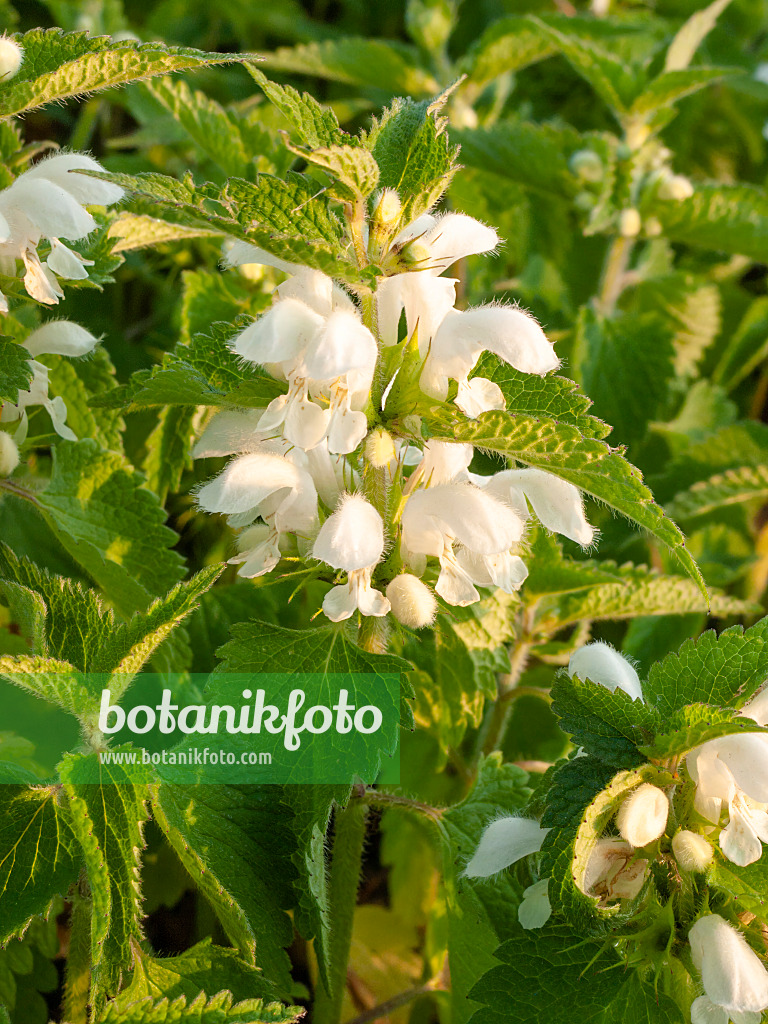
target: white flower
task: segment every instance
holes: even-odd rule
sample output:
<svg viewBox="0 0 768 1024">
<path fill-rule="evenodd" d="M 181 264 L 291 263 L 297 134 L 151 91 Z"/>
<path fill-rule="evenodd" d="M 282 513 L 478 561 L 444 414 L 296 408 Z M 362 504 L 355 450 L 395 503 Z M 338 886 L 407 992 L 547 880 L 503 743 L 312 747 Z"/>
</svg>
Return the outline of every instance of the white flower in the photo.
<svg viewBox="0 0 768 1024">
<path fill-rule="evenodd" d="M 249 525 L 259 516 L 263 518 L 269 530 L 268 535 L 261 531 L 247 535 L 252 545 L 230 561 L 243 564 L 238 574 L 250 577 L 260 576 L 272 570 L 280 559 L 279 541 L 282 535 L 289 533 L 305 536 L 313 529 L 317 518 L 317 493 L 311 476 L 306 470 L 265 446 L 260 447 L 231 461 L 221 474 L 198 491 L 197 500 L 200 507 L 208 512 L 229 514 L 231 525 L 241 527 Z"/>
<path fill-rule="evenodd" d="M 27 409 L 38 404 L 47 410 L 56 434 L 67 440 L 77 440 L 76 434 L 66 425 L 67 410 L 63 399 L 59 395 L 52 400 L 49 396 L 48 367 L 33 358 L 30 362 L 33 374 L 29 389 L 20 391 L 17 403 L 3 403 L 0 418 L 2 422 L 21 422 L 15 433 L 16 443 L 23 443 L 27 436 L 28 426 Z M 48 354 L 55 354 L 77 358 L 90 353 L 98 343 L 98 339 L 77 324 L 67 321 L 50 321 L 28 335 L 22 344 L 33 357 Z"/>
<path fill-rule="evenodd" d="M 530 517 L 527 501 L 531 504 L 536 515 L 544 527 L 569 538 L 582 546 L 587 546 L 593 542 L 594 530 L 585 518 L 581 493 L 574 485 L 552 474 L 538 469 L 527 468 L 502 471 L 487 478 L 475 476 L 471 478 L 488 492 L 510 504 L 524 521 Z"/>
<path fill-rule="evenodd" d="M 709 914 L 696 921 L 688 933 L 692 959 L 701 976 L 705 994 L 694 1001 L 691 1008 L 691 1024 L 728 1024 L 729 1020 L 737 1024 L 760 1024 L 762 1013 L 768 1006 L 768 973 L 760 959 L 751 948 L 742 934 L 717 914 Z"/>
<path fill-rule="evenodd" d="M 635 850 L 630 844 L 621 839 L 601 838 L 596 843 L 588 858 L 583 877 L 579 887 L 585 894 L 599 897 L 606 901 L 621 899 L 632 899 L 638 895 L 646 879 L 648 863 L 645 859 L 635 859 Z"/>
<path fill-rule="evenodd" d="M 485 585 L 492 583 L 505 589 L 517 589 L 520 573 L 516 565 L 520 560 L 509 551 L 522 537 L 524 524 L 513 509 L 469 483 L 450 483 L 413 491 L 407 499 L 402 516 L 402 538 L 406 557 L 414 555 L 433 556 L 439 558 L 441 570 L 435 589 L 449 604 L 464 606 L 480 599 L 474 584 Z M 462 548 L 459 558 L 453 547 L 457 542 Z"/>
<path fill-rule="evenodd" d="M 88 277 L 85 268 L 88 263 L 62 243 L 60 239 L 78 240 L 88 235 L 97 225 L 83 204 L 107 205 L 119 201 L 124 191 L 111 183 L 75 173 L 79 170 L 104 170 L 100 164 L 83 153 L 64 153 L 42 160 L 18 177 L 10 187 L 0 192 L 0 259 L 9 264 L 8 273 L 14 273 L 12 260 L 22 259 L 26 270 L 24 282 L 29 295 L 45 304 L 56 304 L 63 295 L 56 276 L 72 279 Z M 41 265 L 37 252 L 37 246 L 43 238 L 51 241 L 51 252 L 46 263 Z M 0 310 L 7 311 L 7 300 L 2 297 Z"/>
<path fill-rule="evenodd" d="M 687 755 L 686 762 L 690 775 L 696 784 L 695 807 L 702 816 L 715 824 L 719 823 L 723 805 L 727 804 L 729 820 L 727 825 L 720 833 L 719 842 L 724 855 L 736 865 L 745 866 L 759 859 L 762 854 L 762 843 L 768 840 L 768 734 L 741 733 L 725 736 L 708 742 L 696 748 Z"/>
<path fill-rule="evenodd" d="M 634 700 L 643 700 L 641 685 L 636 671 L 630 662 L 608 644 L 601 641 L 596 641 L 579 648 L 571 656 L 568 667 L 568 674 L 572 679 L 575 675 L 582 680 L 589 680 L 605 687 L 612 692 L 619 689 L 626 693 Z"/>
<path fill-rule="evenodd" d="M 740 716 L 747 717 L 753 720 L 759 725 L 764 726 L 768 725 L 768 687 L 765 687 L 755 695 L 745 707 L 740 712 Z"/>
<path fill-rule="evenodd" d="M 416 576 L 409 573 L 401 573 L 388 583 L 386 597 L 390 601 L 392 613 L 399 622 L 412 629 L 419 629 L 432 624 L 437 613 L 437 602 L 431 589 Z"/>
<path fill-rule="evenodd" d="M 681 869 L 688 872 L 704 872 L 713 860 L 713 848 L 705 837 L 689 830 L 681 830 L 675 834 L 672 840 L 672 847 L 673 853 Z"/>
<path fill-rule="evenodd" d="M 551 915 L 551 906 L 548 894 L 549 879 L 545 878 L 526 888 L 523 893 L 523 899 L 518 909 L 518 919 L 521 926 L 527 930 L 541 928 L 549 919 Z"/>
<path fill-rule="evenodd" d="M 489 403 L 489 408 L 504 408 L 503 396 L 498 386 L 482 378 L 475 378 L 476 383 L 469 382 L 468 377 L 483 351 L 489 351 L 522 372 L 542 375 L 558 367 L 559 361 L 550 342 L 535 319 L 515 306 L 482 306 L 464 311 L 449 309 L 436 331 L 427 352 L 420 335 L 419 342 L 426 359 L 420 382 L 423 391 L 442 400 L 447 396 L 449 378 L 459 383 L 459 400 L 472 407 L 478 407 L 482 399 Z"/>
<path fill-rule="evenodd" d="M 384 547 L 383 522 L 378 512 L 361 494 L 345 494 L 337 509 L 324 523 L 314 543 L 312 555 L 336 569 L 348 571 L 348 582 L 329 591 L 323 602 L 323 610 L 328 618 L 336 622 L 349 618 L 357 609 L 365 616 L 384 616 L 390 609 L 390 602 L 378 591 L 371 587 L 372 571 L 381 559 Z"/>
<path fill-rule="evenodd" d="M 418 323 L 420 349 L 425 355 L 435 331 L 455 303 L 455 280 L 439 277 L 441 273 L 460 258 L 493 250 L 498 244 L 498 236 L 493 229 L 464 214 L 450 213 L 436 216 L 426 214 L 410 224 L 394 238 L 392 249 L 401 253 L 413 270 L 391 276 L 380 282 L 376 292 L 379 328 L 383 343 L 387 345 L 396 343 L 401 311 L 405 311 L 408 334 L 412 334 Z"/>
<path fill-rule="evenodd" d="M 290 281 L 298 285 L 291 296 L 283 297 L 264 315 L 238 335 L 233 342 L 233 350 L 244 359 L 262 365 L 275 376 L 283 376 L 289 383 L 288 393 L 273 400 L 265 411 L 261 427 L 263 431 L 282 431 L 287 440 L 308 451 L 327 437 L 330 452 L 345 454 L 354 450 L 367 433 L 367 418 L 361 410 L 367 402 L 378 353 L 375 338 L 362 323 L 348 298 L 338 302 L 330 278 L 313 271 L 309 277 L 298 275 Z M 323 396 L 329 408 L 323 408 L 311 399 Z"/>
<path fill-rule="evenodd" d="M 645 783 L 633 790 L 623 801 L 617 816 L 617 826 L 622 838 L 634 847 L 643 847 L 656 840 L 664 833 L 669 815 L 669 801 L 667 795 L 659 788 L 649 783 Z"/>
<path fill-rule="evenodd" d="M 487 877 L 498 873 L 524 857 L 540 851 L 544 840 L 550 830 L 542 827 L 534 820 L 518 817 L 506 816 L 497 819 L 489 824 L 484 830 L 477 848 L 463 873 L 469 878 Z"/>
</svg>

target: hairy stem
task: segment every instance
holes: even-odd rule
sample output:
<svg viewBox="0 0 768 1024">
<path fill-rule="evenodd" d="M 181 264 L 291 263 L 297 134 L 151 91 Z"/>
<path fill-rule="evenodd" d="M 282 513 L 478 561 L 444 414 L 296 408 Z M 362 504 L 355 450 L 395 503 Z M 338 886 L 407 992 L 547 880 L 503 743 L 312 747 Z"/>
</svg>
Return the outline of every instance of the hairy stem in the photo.
<svg viewBox="0 0 768 1024">
<path fill-rule="evenodd" d="M 613 240 L 607 252 L 603 268 L 598 301 L 600 311 L 605 315 L 612 314 L 624 288 L 626 272 L 633 246 L 633 239 L 618 236 Z"/>
<path fill-rule="evenodd" d="M 63 1021 L 67 1024 L 87 1024 L 90 987 L 91 919 L 91 902 L 90 897 L 78 891 L 73 898 L 70 922 L 70 933 L 63 1002 Z"/>
<path fill-rule="evenodd" d="M 477 752 L 486 756 L 500 748 L 508 725 L 512 710 L 516 688 L 526 666 L 532 643 L 525 640 L 519 640 L 510 653 L 510 672 L 500 679 L 497 699 L 490 714 L 485 719 L 478 738 Z"/>
<path fill-rule="evenodd" d="M 347 968 L 351 945 L 352 931 L 361 867 L 367 809 L 363 802 L 351 801 L 346 808 L 337 810 L 335 818 L 335 831 L 329 881 L 329 905 L 331 916 L 331 925 L 326 967 L 327 987 L 322 981 L 317 984 L 313 1009 L 313 1024 L 339 1024 L 347 977 Z"/>
</svg>

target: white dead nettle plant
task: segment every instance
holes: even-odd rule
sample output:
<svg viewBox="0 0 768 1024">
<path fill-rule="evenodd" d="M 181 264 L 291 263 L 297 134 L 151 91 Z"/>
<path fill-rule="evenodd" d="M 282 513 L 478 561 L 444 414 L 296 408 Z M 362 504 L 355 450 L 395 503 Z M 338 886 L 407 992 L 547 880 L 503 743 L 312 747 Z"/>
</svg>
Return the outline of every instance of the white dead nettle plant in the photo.
<svg viewBox="0 0 768 1024">
<path fill-rule="evenodd" d="M 387 346 L 399 344 L 398 327 L 404 312 L 409 339 L 417 338 L 419 394 L 443 402 L 453 380 L 458 387 L 456 405 L 470 418 L 505 405 L 503 394 L 494 382 L 470 376 L 482 353 L 488 350 L 523 373 L 545 375 L 560 364 L 538 322 L 516 306 L 493 306 L 456 310 L 455 280 L 442 275 L 460 257 L 492 251 L 500 242 L 494 230 L 464 214 L 426 215 L 402 227 L 400 198 L 390 190 L 377 196 L 364 233 L 369 253 L 387 272 L 365 302 L 316 269 L 287 262 L 246 243 L 236 241 L 227 249 L 226 262 L 231 267 L 260 262 L 285 274 L 269 310 L 233 338 L 231 349 L 247 364 L 261 367 L 287 385 L 287 392 L 239 422 L 230 411 L 213 421 L 195 450 L 196 457 L 240 453 L 228 469 L 198 493 L 201 508 L 229 515 L 231 525 L 248 531 L 239 537 L 241 575 L 255 576 L 272 570 L 285 552 L 316 558 L 347 576 L 327 597 L 322 608 L 331 619 L 392 614 L 408 628 L 421 628 L 433 622 L 437 607 L 434 590 L 447 604 L 466 605 L 479 601 L 483 586 L 517 591 L 527 576 L 520 545 L 533 514 L 546 527 L 588 547 L 595 535 L 585 518 L 581 494 L 573 485 L 538 469 L 506 469 L 490 476 L 470 473 L 474 447 L 440 440 L 418 444 L 369 421 L 398 412 L 386 406 L 395 376 L 389 380 L 379 409 L 374 408 L 373 389 L 381 384 Z M 314 514 L 294 523 L 285 511 L 295 507 L 296 484 L 283 479 L 306 471 L 315 489 Z M 266 444 L 271 458 L 259 462 L 259 472 L 243 472 Z M 230 482 L 236 476 L 254 495 L 233 497 Z M 366 547 L 365 563 L 350 553 Z M 222 441 L 213 447 L 205 440 L 215 435 Z M 280 459 L 291 464 L 291 470 L 279 469 Z"/>
<path fill-rule="evenodd" d="M 16 403 L 4 402 L 0 413 L 0 422 L 12 424 L 18 422 L 13 439 L 16 445 L 23 444 L 27 437 L 28 429 L 28 408 L 41 405 L 49 413 L 54 429 L 59 436 L 68 440 L 77 440 L 76 435 L 66 424 L 67 410 L 63 399 L 59 395 L 51 400 L 49 393 L 48 368 L 35 357 L 47 355 L 60 355 L 76 358 L 90 354 L 98 343 L 98 339 L 82 327 L 72 322 L 62 320 L 48 322 L 28 335 L 21 345 L 31 354 L 32 379 L 27 390 L 20 390 Z"/>
<path fill-rule="evenodd" d="M 120 186 L 76 172 L 104 170 L 91 156 L 80 153 L 61 153 L 42 160 L 21 175 L 7 188 L 0 192 L 0 269 L 8 276 L 16 276 L 16 260 L 21 260 L 24 267 L 24 284 L 29 296 L 44 304 L 57 304 L 64 294 L 57 278 L 80 280 L 88 277 L 87 266 L 91 264 L 60 240 L 77 241 L 89 235 L 97 225 L 86 205 L 106 206 L 120 201 L 124 193 Z M 42 240 L 50 241 L 50 254 L 42 264 L 36 250 Z M 6 296 L 0 296 L 0 313 L 9 311 Z"/>
</svg>

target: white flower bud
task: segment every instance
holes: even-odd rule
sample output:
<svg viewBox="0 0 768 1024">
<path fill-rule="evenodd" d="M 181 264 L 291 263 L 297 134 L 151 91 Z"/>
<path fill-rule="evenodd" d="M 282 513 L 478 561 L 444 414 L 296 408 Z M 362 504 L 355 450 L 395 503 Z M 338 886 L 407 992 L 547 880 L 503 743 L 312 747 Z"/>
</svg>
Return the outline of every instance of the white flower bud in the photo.
<svg viewBox="0 0 768 1024">
<path fill-rule="evenodd" d="M 689 830 L 681 830 L 672 838 L 672 847 L 673 853 L 681 869 L 687 872 L 702 872 L 706 870 L 713 858 L 713 852 L 712 847 L 705 837 Z"/>
<path fill-rule="evenodd" d="M 429 625 L 434 621 L 437 610 L 437 601 L 431 589 L 417 577 L 409 573 L 402 573 L 393 579 L 387 586 L 386 595 L 392 607 L 392 613 L 398 621 L 408 628 L 419 629 Z"/>
<path fill-rule="evenodd" d="M 8 432 L 0 431 L 0 477 L 8 477 L 16 468 L 20 461 L 18 448 L 12 436 Z"/>
<path fill-rule="evenodd" d="M 634 700 L 643 700 L 642 691 L 638 675 L 631 663 L 608 644 L 601 641 L 595 641 L 576 650 L 570 659 L 567 672 L 570 677 L 577 676 L 582 680 L 588 679 L 613 691 L 620 689 L 629 695 Z"/>
<path fill-rule="evenodd" d="M 645 220 L 644 228 L 646 237 L 651 238 L 655 238 L 659 236 L 663 233 L 663 227 L 660 221 L 655 217 L 650 217 Z"/>
<path fill-rule="evenodd" d="M 604 173 L 604 167 L 599 155 L 592 150 L 582 149 L 573 154 L 569 161 L 569 165 L 572 172 L 584 181 L 596 183 L 602 180 Z"/>
<path fill-rule="evenodd" d="M 661 181 L 658 188 L 658 195 L 660 199 L 667 200 L 680 201 L 691 197 L 694 193 L 694 189 L 692 184 L 688 178 L 682 175 L 672 174 L 668 174 Z"/>
<path fill-rule="evenodd" d="M 426 269 L 430 267 L 431 251 L 430 247 L 421 240 L 417 239 L 408 244 L 402 253 L 402 257 L 408 265 L 412 265 L 417 269 Z"/>
<path fill-rule="evenodd" d="M 23 49 L 18 43 L 5 35 L 0 36 L 0 79 L 4 81 L 14 77 L 19 71 L 23 58 Z"/>
<path fill-rule="evenodd" d="M 393 439 L 386 429 L 379 427 L 370 433 L 366 441 L 365 454 L 368 461 L 375 469 L 382 469 L 388 467 L 396 455 Z"/>
<path fill-rule="evenodd" d="M 717 914 L 709 914 L 696 921 L 689 932 L 692 959 L 701 976 L 705 994 L 694 1001 L 691 1008 L 691 1024 L 702 1024 L 706 1022 L 731 1020 L 743 1022 L 760 1021 L 760 1012 L 768 1007 L 768 973 L 757 955 L 740 932 Z"/>
<path fill-rule="evenodd" d="M 641 217 L 637 209 L 632 208 L 628 208 L 621 211 L 619 218 L 619 232 L 622 237 L 627 238 L 632 238 L 637 236 L 640 232 L 642 225 Z"/>
<path fill-rule="evenodd" d="M 622 803 L 617 816 L 617 825 L 622 838 L 635 848 L 641 848 L 656 840 L 664 833 L 669 815 L 669 802 L 665 792 L 650 783 L 644 783 L 633 791 Z"/>
<path fill-rule="evenodd" d="M 543 842 L 549 830 L 541 827 L 535 820 L 510 816 L 505 816 L 494 821 L 484 830 L 477 848 L 465 870 L 465 875 L 470 878 L 485 877 L 495 874 L 528 855 L 540 851 Z"/>
<path fill-rule="evenodd" d="M 377 199 L 374 207 L 372 216 L 375 225 L 380 225 L 385 228 L 389 228 L 395 225 L 399 221 L 402 209 L 402 205 L 396 190 L 387 188 L 380 193 Z"/>
</svg>

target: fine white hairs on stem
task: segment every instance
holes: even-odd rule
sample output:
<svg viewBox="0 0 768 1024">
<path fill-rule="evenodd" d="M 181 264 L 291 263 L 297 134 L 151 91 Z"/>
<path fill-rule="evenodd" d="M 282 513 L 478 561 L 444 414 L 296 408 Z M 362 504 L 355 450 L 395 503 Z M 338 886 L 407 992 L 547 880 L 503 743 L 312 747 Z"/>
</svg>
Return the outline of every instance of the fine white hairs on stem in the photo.
<svg viewBox="0 0 768 1024">
<path fill-rule="evenodd" d="M 471 878 L 486 877 L 496 874 L 522 858 L 533 853 L 539 852 L 549 829 L 542 828 L 536 820 L 511 816 L 506 816 L 497 819 L 489 824 L 484 831 L 476 849 L 464 872 L 466 876 Z"/>
<path fill-rule="evenodd" d="M 621 805 L 617 817 L 617 825 L 622 838 L 635 848 L 643 847 L 656 840 L 664 833 L 669 815 L 669 801 L 666 794 L 659 788 L 649 783 L 644 783 L 631 792 Z"/>
<path fill-rule="evenodd" d="M 572 679 L 575 675 L 582 680 L 588 680 L 603 686 L 611 691 L 621 690 L 634 700 L 643 700 L 641 684 L 636 670 L 628 660 L 608 644 L 602 641 L 595 641 L 576 650 L 571 657 L 568 666 L 568 674 Z"/>
</svg>

